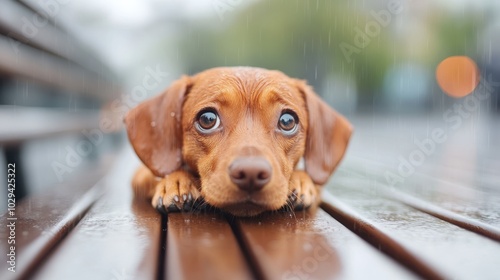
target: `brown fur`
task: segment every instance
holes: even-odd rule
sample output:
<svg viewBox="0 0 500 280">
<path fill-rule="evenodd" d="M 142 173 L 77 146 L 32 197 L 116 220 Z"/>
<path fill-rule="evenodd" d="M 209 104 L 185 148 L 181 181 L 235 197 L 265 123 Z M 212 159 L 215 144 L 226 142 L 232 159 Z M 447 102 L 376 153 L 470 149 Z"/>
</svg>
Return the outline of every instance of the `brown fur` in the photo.
<svg viewBox="0 0 500 280">
<path fill-rule="evenodd" d="M 257 68 L 238 67 L 234 68 L 213 68 L 191 77 L 184 76 L 173 84 L 166 92 L 143 103 L 130 111 L 125 120 L 130 141 L 139 157 L 147 167 L 141 167 L 134 177 L 133 184 L 136 194 L 151 198 L 155 208 L 161 201 L 165 206 L 174 205 L 179 209 L 200 196 L 209 204 L 239 216 L 252 216 L 266 211 L 279 209 L 288 203 L 292 207 L 302 208 L 317 204 L 319 197 L 318 185 L 324 184 L 335 169 L 345 152 L 352 129 L 348 121 L 323 102 L 304 81 L 292 79 L 280 72 Z M 272 175 L 269 182 L 261 190 L 249 193 L 238 188 L 230 179 L 228 168 L 237 157 L 259 156 L 267 160 L 272 168 Z M 194 126 L 199 111 L 208 107 L 216 109 L 221 121 L 221 129 L 208 135 L 198 132 Z M 277 128 L 278 121 L 284 109 L 294 111 L 299 120 L 298 132 L 292 136 L 283 135 Z M 296 170 L 297 163 L 303 156 L 305 160 L 305 171 Z"/>
</svg>

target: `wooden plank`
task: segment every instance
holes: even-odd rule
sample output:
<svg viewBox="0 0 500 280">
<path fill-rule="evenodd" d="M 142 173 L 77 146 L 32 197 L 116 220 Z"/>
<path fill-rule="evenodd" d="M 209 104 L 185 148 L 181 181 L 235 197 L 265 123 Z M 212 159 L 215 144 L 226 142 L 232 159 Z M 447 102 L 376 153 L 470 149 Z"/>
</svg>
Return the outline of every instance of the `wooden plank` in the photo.
<svg viewBox="0 0 500 280">
<path fill-rule="evenodd" d="M 131 150 L 127 150 L 119 158 L 116 165 L 110 173 L 102 182 L 103 186 L 106 190 L 105 194 L 91 209 L 80 222 L 60 244 L 41 267 L 32 275 L 32 279 L 155 279 L 158 275 L 160 255 L 163 250 L 161 237 L 162 227 L 162 221 L 161 217 L 146 200 L 134 201 L 130 183 L 131 177 L 138 163 Z"/>
<path fill-rule="evenodd" d="M 484 236 L 500 242 L 500 229 L 485 223 L 460 215 L 417 198 L 395 190 L 384 192 L 385 196 L 394 200 L 405 204 L 418 210 L 455 225 L 482 235 Z"/>
<path fill-rule="evenodd" d="M 92 111 L 76 113 L 71 113 L 66 111 L 50 109 L 29 108 L 17 107 L 5 107 L 0 110 L 0 143 L 3 147 L 16 146 L 28 140 L 47 138 L 64 134 L 77 133 L 81 133 L 86 130 L 99 129 L 99 117 L 96 111 Z"/>
<path fill-rule="evenodd" d="M 482 189 L 476 185 L 460 185 L 446 180 L 448 177 L 440 176 L 429 176 L 424 173 L 417 173 L 412 175 L 403 187 L 398 186 L 394 187 L 389 187 L 383 175 L 388 170 L 396 174 L 398 173 L 392 169 L 380 167 L 370 162 L 365 162 L 357 161 L 357 165 L 360 170 L 355 170 L 351 168 L 342 171 L 335 177 L 336 189 L 343 192 L 373 192 L 383 194 L 394 199 L 398 199 L 413 207 L 417 204 L 427 204 L 426 209 L 434 208 L 436 211 L 449 213 L 448 217 L 454 215 L 457 219 L 460 216 L 467 220 L 469 224 L 479 223 L 484 224 L 483 228 L 488 227 L 494 227 L 493 231 L 500 229 L 500 193 L 496 192 L 491 189 Z M 468 174 L 476 178 L 482 178 L 483 173 L 477 169 Z M 467 174 L 467 170 L 457 170 L 458 173 Z M 497 176 L 496 180 L 500 181 L 500 177 Z M 434 169 L 440 170 L 439 166 Z M 410 200 L 415 202 L 410 204 Z M 421 202 L 413 201 L 417 200 Z"/>
<path fill-rule="evenodd" d="M 405 181 L 391 187 L 384 175 L 390 172 L 396 176 L 400 176 L 396 165 L 388 164 L 386 158 L 381 157 L 378 161 L 364 159 L 360 157 L 349 157 L 342 171 L 335 176 L 336 185 L 344 191 L 355 192 L 374 192 L 383 193 L 408 205 L 465 228 L 488 236 L 497 240 L 500 227 L 500 191 L 498 183 L 500 179 L 500 174 L 493 172 L 500 168 L 500 160 L 494 160 L 500 157 L 500 150 L 496 149 L 485 151 L 484 145 L 478 145 L 460 133 L 456 138 L 449 141 L 458 141 L 461 145 L 454 144 L 442 147 L 443 151 L 437 151 L 426 160 L 424 164 L 415 168 L 415 172 L 406 178 L 400 177 Z M 397 145 L 393 145 L 392 152 L 400 150 Z M 493 129 L 491 133 L 498 134 L 498 130 Z M 469 150 L 458 147 L 473 147 Z M 409 154 L 409 152 L 400 152 L 400 154 Z M 383 153 L 384 149 L 378 152 Z"/>
<path fill-rule="evenodd" d="M 119 88 L 117 84 L 111 84 L 97 75 L 81 67 L 77 67 L 60 58 L 23 44 L 19 43 L 13 49 L 13 39 L 0 35 L 0 73 L 15 77 L 22 77 L 65 90 L 70 93 L 82 94 L 90 98 L 103 101 L 107 101 L 111 100 L 117 96 L 119 92 Z"/>
<path fill-rule="evenodd" d="M 450 127 L 439 115 L 428 115 L 412 119 L 408 117 L 390 118 L 386 117 L 364 118 L 356 120 L 357 132 L 342 166 L 333 178 L 338 187 L 348 187 L 352 192 L 364 191 L 379 192 L 390 187 L 435 206 L 475 221 L 500 228 L 500 178 L 500 151 L 498 144 L 490 140 L 500 138 L 500 124 L 495 118 L 481 115 L 464 119 L 462 125 L 455 129 Z M 402 163 L 401 158 L 409 159 L 409 155 L 419 150 L 414 140 L 422 142 L 430 137 L 431 131 L 435 128 L 440 128 L 446 131 L 446 141 L 442 143 L 434 143 L 434 148 L 429 148 L 432 152 L 426 153 L 424 162 L 417 165 L 410 165 L 411 172 L 407 171 L 400 174 L 398 169 Z M 385 176 L 389 172 L 400 177 L 402 182 L 391 185 Z"/>
<path fill-rule="evenodd" d="M 402 244 L 395 240 L 391 235 L 369 221 L 361 217 L 342 203 L 325 192 L 323 196 L 324 203 L 320 206 L 333 217 L 373 246 L 377 248 L 419 275 L 426 279 L 445 279 L 445 277 L 433 267 L 431 263 L 425 261 L 418 257 L 410 250 Z"/>
<path fill-rule="evenodd" d="M 366 239 L 371 239 L 374 246 L 381 246 L 379 240 L 372 235 L 364 233 L 360 223 L 367 223 L 376 227 L 409 252 L 433 267 L 446 278 L 461 279 L 477 278 L 498 279 L 500 275 L 495 268 L 500 252 L 498 237 L 500 222 L 500 198 L 498 184 L 500 176 L 492 170 L 498 170 L 500 152 L 490 140 L 499 137 L 499 124 L 492 119 L 468 120 L 457 130 L 453 130 L 438 116 L 427 116 L 413 119 L 407 117 L 397 118 L 382 117 L 359 120 L 356 137 L 350 146 L 350 150 L 342 166 L 327 187 L 341 203 L 333 203 L 336 209 L 331 212 L 335 215 L 344 215 L 344 223 Z M 441 128 L 446 131 L 447 139 L 445 143 L 435 144 L 433 151 L 425 154 L 425 161 L 407 168 L 401 174 L 398 169 L 402 161 L 418 149 L 414 141 L 428 139 L 433 127 Z M 385 176 L 389 173 L 400 176 L 401 182 L 391 185 Z M 351 215 L 345 208 L 346 203 Z"/>
<path fill-rule="evenodd" d="M 402 267 L 371 247 L 322 210 L 317 211 L 289 213 L 275 213 L 253 219 L 240 219 L 237 223 L 239 230 L 252 258 L 260 268 L 265 279 L 412 279 L 416 277 Z"/>
<path fill-rule="evenodd" d="M 499 277 L 498 264 L 500 257 L 500 244 L 492 240 L 463 229 L 419 211 L 376 195 L 375 193 L 349 192 L 344 193 L 336 188 L 334 195 L 336 199 L 328 199 L 328 195 L 325 195 L 325 201 L 329 206 L 324 208 L 335 217 L 342 217 L 342 223 L 370 242 L 374 246 L 380 247 L 384 250 L 394 248 L 393 244 L 384 243 L 383 236 L 389 237 L 394 243 L 422 261 L 421 263 L 439 273 L 434 277 L 421 275 L 426 278 L 445 279 L 471 279 L 479 277 L 485 279 L 495 279 Z M 385 236 L 374 235 L 362 225 L 364 224 L 371 225 Z M 407 262 L 417 272 L 423 272 L 418 267 Z M 398 258 L 396 252 L 387 252 L 392 256 Z"/>
<path fill-rule="evenodd" d="M 56 246 L 65 235 L 69 233 L 99 195 L 99 188 L 95 188 L 89 191 L 103 175 L 107 169 L 107 165 L 97 165 L 87 171 L 95 175 L 76 178 L 49 190 L 42 194 L 31 196 L 16 204 L 14 213 L 15 225 L 16 273 L 8 272 L 7 253 L 0 255 L 0 279 L 19 279 L 31 273 L 36 266 L 43 262 L 43 258 Z M 6 218 L 13 217 L 7 212 L 0 217 L 0 238 L 6 241 L 10 233 L 7 224 L 11 221 Z M 0 251 L 9 252 L 10 245 L 5 242 L 0 242 Z"/>
<path fill-rule="evenodd" d="M 45 51 L 75 63 L 100 76 L 112 80 L 111 72 L 88 51 L 79 44 L 77 39 L 55 26 L 47 16 L 47 12 L 41 13 L 34 7 L 42 3 L 23 2 L 8 0 L 4 0 L 2 9 L 0 11 L 0 33 L 6 36 L 11 37 L 23 43 Z M 50 11 L 54 13 L 61 8 L 59 2 L 53 2 L 50 6 Z M 43 3 L 48 4 L 49 2 Z"/>
<path fill-rule="evenodd" d="M 238 242 L 225 218 L 221 215 L 208 213 L 193 214 L 179 213 L 168 213 L 167 238 L 166 279 L 252 279 L 253 274 L 249 267 L 239 246 Z"/>
</svg>

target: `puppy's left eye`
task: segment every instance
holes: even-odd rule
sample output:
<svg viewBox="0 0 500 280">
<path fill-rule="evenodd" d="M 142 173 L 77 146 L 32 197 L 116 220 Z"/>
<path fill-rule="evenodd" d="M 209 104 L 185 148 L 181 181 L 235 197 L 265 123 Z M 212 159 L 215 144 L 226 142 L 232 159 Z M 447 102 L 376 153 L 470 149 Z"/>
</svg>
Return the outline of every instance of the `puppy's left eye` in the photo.
<svg viewBox="0 0 500 280">
<path fill-rule="evenodd" d="M 215 110 L 209 109 L 207 110 L 201 111 L 198 115 L 195 127 L 196 126 L 197 130 L 203 133 L 209 133 L 217 129 L 220 125 L 220 119 Z"/>
<path fill-rule="evenodd" d="M 283 112 L 280 117 L 278 122 L 278 126 L 281 131 L 285 134 L 287 135 L 291 135 L 295 133 L 297 131 L 298 127 L 298 119 L 294 112 Z"/>
</svg>

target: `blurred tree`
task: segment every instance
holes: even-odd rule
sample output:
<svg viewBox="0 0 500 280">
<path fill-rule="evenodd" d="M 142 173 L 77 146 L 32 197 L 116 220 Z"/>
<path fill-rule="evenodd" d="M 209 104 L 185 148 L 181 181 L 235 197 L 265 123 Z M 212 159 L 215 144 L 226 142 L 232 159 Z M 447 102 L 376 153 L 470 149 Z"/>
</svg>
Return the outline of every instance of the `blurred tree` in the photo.
<svg viewBox="0 0 500 280">
<path fill-rule="evenodd" d="M 457 55 L 466 55 L 477 61 L 477 58 L 481 55 L 479 49 L 478 40 L 485 28 L 487 19 L 481 11 L 469 11 L 466 15 L 462 14 L 458 15 L 451 14 L 447 14 L 434 17 L 429 25 L 434 26 L 437 37 L 438 36 L 440 44 L 438 49 L 431 56 L 437 64 L 447 57 Z"/>
<path fill-rule="evenodd" d="M 181 53 L 187 64 L 188 72 L 193 73 L 210 67 L 221 66 L 248 65 L 281 70 L 292 76 L 307 80 L 318 89 L 326 77 L 332 73 L 341 73 L 345 76 L 354 75 L 361 91 L 367 91 L 379 86 L 389 53 L 380 42 L 385 40 L 376 39 L 358 54 L 353 54 L 353 58 L 348 62 L 339 46 L 343 41 L 352 45 L 356 34 L 353 26 L 363 27 L 367 17 L 350 7 L 344 2 L 322 0 L 316 1 L 292 1 L 275 0 L 260 2 L 239 14 L 233 22 L 228 22 L 224 31 L 199 26 L 191 27 L 182 44 Z"/>
<path fill-rule="evenodd" d="M 398 37 L 394 31 L 396 14 L 391 13 L 391 18 L 384 24 L 373 14 L 387 10 L 387 5 L 382 3 L 379 10 L 367 10 L 363 1 L 297 0 L 268 0 L 258 2 L 246 10 L 234 12 L 232 21 L 228 18 L 215 26 L 207 22 L 189 27 L 181 43 L 180 55 L 185 62 L 188 73 L 194 73 L 211 67 L 245 65 L 281 70 L 291 76 L 305 79 L 320 92 L 326 78 L 336 75 L 354 80 L 361 101 L 370 101 L 381 90 L 385 74 L 389 67 L 400 62 L 409 60 L 408 50 L 401 44 L 413 34 L 403 34 Z M 430 17 L 432 37 L 438 41 L 433 43 L 438 47 L 435 51 L 427 50 L 419 62 L 432 69 L 446 56 L 462 52 L 464 54 L 473 52 L 472 46 L 476 40 L 474 32 L 482 22 L 475 17 L 468 17 L 465 21 L 451 16 Z M 434 15 L 444 13 L 438 11 Z"/>
</svg>

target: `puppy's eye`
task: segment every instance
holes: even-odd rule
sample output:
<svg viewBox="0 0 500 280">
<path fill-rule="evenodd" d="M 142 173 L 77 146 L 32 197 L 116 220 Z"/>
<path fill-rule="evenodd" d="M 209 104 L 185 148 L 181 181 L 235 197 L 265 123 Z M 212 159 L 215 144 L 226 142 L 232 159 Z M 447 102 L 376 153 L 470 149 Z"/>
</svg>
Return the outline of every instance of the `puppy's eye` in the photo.
<svg viewBox="0 0 500 280">
<path fill-rule="evenodd" d="M 219 127 L 220 125 L 220 121 L 219 117 L 215 111 L 216 110 L 209 109 L 207 110 L 201 111 L 198 115 L 195 127 L 201 132 L 204 133 L 208 133 L 213 131 Z"/>
<path fill-rule="evenodd" d="M 298 119 L 296 115 L 292 112 L 283 112 L 280 117 L 278 122 L 278 126 L 281 131 L 285 134 L 290 135 L 294 134 L 297 131 L 298 127 Z"/>
</svg>

